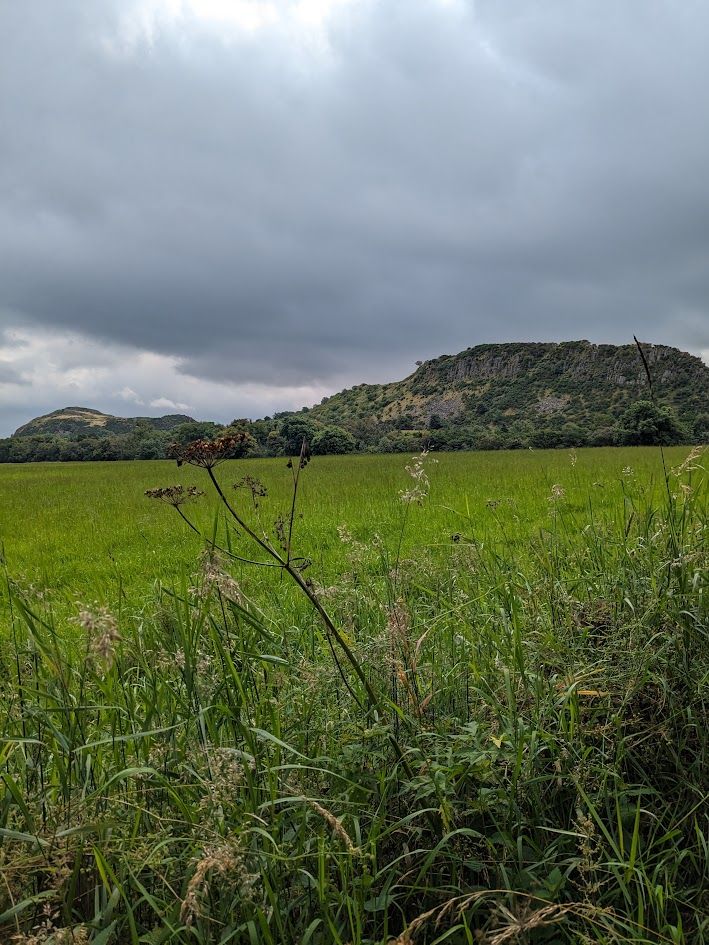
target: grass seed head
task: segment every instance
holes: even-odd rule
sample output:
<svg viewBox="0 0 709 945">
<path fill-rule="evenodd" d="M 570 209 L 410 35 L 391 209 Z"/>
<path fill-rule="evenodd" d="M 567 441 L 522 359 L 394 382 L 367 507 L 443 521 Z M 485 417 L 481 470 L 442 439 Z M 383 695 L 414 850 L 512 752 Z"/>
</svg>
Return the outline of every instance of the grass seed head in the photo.
<svg viewBox="0 0 709 945">
<path fill-rule="evenodd" d="M 90 650 L 93 656 L 108 668 L 112 666 L 117 645 L 122 639 L 118 629 L 116 618 L 104 606 L 94 609 L 82 608 L 76 619 L 78 624 L 88 632 Z"/>
<path fill-rule="evenodd" d="M 406 504 L 422 504 L 428 496 L 430 488 L 430 481 L 426 471 L 426 462 L 428 455 L 428 450 L 423 450 L 418 456 L 413 458 L 412 463 L 404 468 L 414 482 L 408 490 L 400 490 L 399 495 L 402 502 Z"/>
<path fill-rule="evenodd" d="M 245 856 L 237 841 L 205 847 L 200 858 L 197 862 L 192 876 L 188 883 L 180 912 L 181 921 L 188 926 L 193 925 L 195 920 L 203 914 L 203 904 L 209 892 L 210 877 L 221 877 L 224 885 L 238 892 L 240 900 L 249 901 L 253 899 L 260 878 L 247 869 Z"/>
<path fill-rule="evenodd" d="M 216 591 L 224 597 L 235 603 L 243 603 L 243 597 L 240 586 L 227 570 L 222 557 L 213 549 L 208 549 L 201 555 L 201 568 L 202 584 L 198 595 L 207 598 L 212 591 Z"/>
<path fill-rule="evenodd" d="M 550 502 L 558 502 L 564 499 L 566 495 L 565 490 L 560 484 L 556 483 L 552 485 L 550 494 L 549 499 Z"/>
</svg>

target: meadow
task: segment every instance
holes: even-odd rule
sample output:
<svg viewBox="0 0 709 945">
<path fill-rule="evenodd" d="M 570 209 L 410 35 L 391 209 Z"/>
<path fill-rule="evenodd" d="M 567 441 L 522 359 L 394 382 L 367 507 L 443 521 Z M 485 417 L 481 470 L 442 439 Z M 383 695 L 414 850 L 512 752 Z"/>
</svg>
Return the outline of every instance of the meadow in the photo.
<svg viewBox="0 0 709 945">
<path fill-rule="evenodd" d="M 0 547 L 10 575 L 52 605 L 64 617 L 76 612 L 77 603 L 97 602 L 115 609 L 138 609 L 154 596 L 155 583 L 171 584 L 194 571 L 203 543 L 177 518 L 144 497 L 146 489 L 176 483 L 206 487 L 200 470 L 166 461 L 0 465 Z M 523 554 L 525 543 L 549 525 L 551 485 L 558 484 L 566 491 L 564 506 L 567 515 L 618 511 L 625 495 L 650 490 L 656 497 L 664 479 L 659 451 L 649 448 L 566 450 L 430 454 L 430 493 L 424 509 L 412 513 L 404 534 L 404 549 L 450 549 L 450 536 L 457 533 L 495 544 L 517 544 Z M 411 483 L 405 468 L 411 458 L 405 455 L 316 457 L 301 480 L 296 536 L 301 553 L 313 559 L 313 571 L 322 580 L 335 580 L 347 563 L 347 547 L 339 538 L 338 526 L 345 525 L 356 539 L 370 543 L 375 534 L 388 546 L 397 546 L 406 511 L 399 496 Z M 267 529 L 289 510 L 292 480 L 284 459 L 226 461 L 217 472 L 227 487 L 248 475 L 260 479 L 269 491 L 260 501 L 260 517 Z M 221 505 L 213 493 L 189 510 L 199 527 L 208 535 Z M 689 450 L 678 447 L 666 451 L 667 463 L 678 464 Z M 239 576 L 249 582 L 255 576 L 245 567 Z"/>
<path fill-rule="evenodd" d="M 0 773 L 0 942 L 35 943 L 366 943 L 709 942 L 709 848 L 707 699 L 709 695 L 707 490 L 703 458 L 697 451 L 633 449 L 317 457 L 302 470 L 283 459 L 227 461 L 213 467 L 160 462 L 0 465 L 0 528 L 5 576 L 0 595 Z M 150 499 L 145 491 L 182 486 Z"/>
</svg>

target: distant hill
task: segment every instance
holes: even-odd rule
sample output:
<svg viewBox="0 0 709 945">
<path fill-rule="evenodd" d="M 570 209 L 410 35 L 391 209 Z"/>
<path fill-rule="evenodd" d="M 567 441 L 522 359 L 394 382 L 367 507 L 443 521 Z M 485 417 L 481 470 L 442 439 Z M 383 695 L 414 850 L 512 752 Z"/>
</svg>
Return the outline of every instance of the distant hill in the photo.
<svg viewBox="0 0 709 945">
<path fill-rule="evenodd" d="M 43 436 L 50 435 L 73 438 L 80 434 L 88 435 L 129 434 L 142 427 L 147 427 L 160 431 L 168 431 L 181 424 L 193 422 L 193 418 L 186 415 L 174 414 L 157 418 L 147 417 L 125 418 L 110 415 L 90 408 L 80 407 L 66 407 L 33 419 L 16 430 L 13 436 L 18 437 Z"/>
<path fill-rule="evenodd" d="M 447 441 L 444 431 L 470 431 L 470 446 L 507 439 L 507 445 L 523 445 L 532 440 L 543 446 L 541 433 L 548 431 L 551 446 L 557 432 L 564 430 L 570 443 L 606 442 L 621 415 L 632 403 L 649 398 L 648 380 L 636 346 L 597 345 L 584 340 L 558 343 L 516 343 L 484 344 L 421 363 L 415 372 L 403 380 L 381 385 L 362 384 L 325 399 L 318 405 L 301 413 L 322 424 L 335 424 L 351 431 L 370 424 L 408 431 L 428 430 L 444 449 Z M 691 440 L 698 433 L 697 425 L 706 429 L 709 406 L 709 368 L 698 358 L 670 346 L 643 345 L 659 402 L 671 407 Z"/>
<path fill-rule="evenodd" d="M 174 414 L 156 418 L 150 417 L 123 418 L 103 413 L 94 409 L 76 406 L 64 408 L 36 418 L 19 427 L 11 437 L 0 440 L 0 462 L 24 463 L 22 462 L 151 459 L 165 458 L 171 441 L 212 435 L 221 427 L 210 422 L 200 423 L 185 415 Z"/>
</svg>

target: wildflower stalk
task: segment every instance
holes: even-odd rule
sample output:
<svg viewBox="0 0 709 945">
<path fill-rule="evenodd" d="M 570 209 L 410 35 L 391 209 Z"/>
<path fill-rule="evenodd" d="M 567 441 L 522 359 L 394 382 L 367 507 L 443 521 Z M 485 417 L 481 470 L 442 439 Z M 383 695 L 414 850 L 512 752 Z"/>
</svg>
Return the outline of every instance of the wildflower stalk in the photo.
<svg viewBox="0 0 709 945">
<path fill-rule="evenodd" d="M 379 700 L 350 647 L 321 603 L 314 591 L 303 578 L 297 568 L 293 566 L 288 558 L 284 558 L 271 544 L 260 537 L 243 519 L 230 503 L 214 473 L 213 467 L 208 467 L 207 472 L 220 499 L 239 527 L 268 554 L 274 559 L 277 565 L 285 571 L 304 593 L 320 617 L 330 635 L 336 640 L 365 690 L 371 708 L 380 714 L 383 714 Z M 289 541 L 287 554 L 291 551 Z"/>
<path fill-rule="evenodd" d="M 640 356 L 648 383 L 652 403 L 657 405 L 657 400 L 655 392 L 653 379 L 647 359 L 640 342 L 637 336 L 633 335 L 634 340 Z M 669 483 L 669 476 L 662 442 L 659 442 L 659 448 L 664 477 L 664 480 L 668 498 L 671 504 L 672 498 Z"/>
<path fill-rule="evenodd" d="M 293 475 L 293 489 L 289 525 L 283 554 L 249 525 L 228 499 L 214 472 L 215 467 L 230 455 L 238 440 L 237 436 L 226 436 L 215 441 L 197 440 L 183 448 L 175 447 L 173 453 L 179 466 L 185 463 L 204 468 L 220 500 L 240 530 L 274 561 L 272 565 L 282 569 L 300 589 L 317 613 L 325 628 L 328 641 L 331 647 L 334 640 L 353 670 L 365 692 L 370 711 L 378 719 L 385 715 L 381 702 L 363 670 L 354 652 L 319 599 L 315 590 L 303 577 L 300 570 L 293 562 L 291 546 L 300 472 L 310 459 L 307 443 L 304 439 Z M 193 530 L 199 534 L 199 530 L 186 519 L 180 508 L 184 501 L 197 497 L 199 491 L 192 487 L 186 491 L 180 486 L 149 490 L 146 494 L 150 497 L 164 500 L 173 505 Z M 397 758 L 409 777 L 413 777 L 413 772 L 395 736 L 390 733 L 388 737 Z M 344 682 L 352 696 L 359 702 L 343 673 Z M 253 564 L 269 565 L 271 562 L 257 562 Z M 293 469 L 293 459 L 288 463 Z"/>
</svg>

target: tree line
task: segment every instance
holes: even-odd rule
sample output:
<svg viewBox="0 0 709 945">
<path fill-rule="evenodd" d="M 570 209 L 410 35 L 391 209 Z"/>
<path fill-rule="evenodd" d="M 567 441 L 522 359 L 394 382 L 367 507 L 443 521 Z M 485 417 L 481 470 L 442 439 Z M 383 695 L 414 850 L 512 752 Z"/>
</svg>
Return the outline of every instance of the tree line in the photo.
<svg viewBox="0 0 709 945">
<path fill-rule="evenodd" d="M 415 426 L 413 418 L 403 416 L 387 422 L 366 418 L 355 419 L 346 426 L 320 422 L 309 416 L 309 410 L 257 420 L 237 419 L 226 425 L 205 421 L 185 422 L 169 430 L 160 430 L 139 421 L 129 433 L 119 433 L 93 430 L 70 435 L 44 434 L 15 436 L 0 440 L 0 463 L 147 460 L 168 458 L 172 443 L 184 444 L 197 439 L 211 439 L 234 432 L 246 433 L 238 456 L 270 457 L 296 455 L 305 438 L 314 454 L 417 452 L 424 448 L 439 451 L 533 448 L 540 449 L 619 445 L 666 445 L 706 441 L 709 430 L 709 416 L 699 416 L 691 427 L 680 422 L 672 408 L 647 401 L 638 401 L 627 408 L 615 422 L 605 427 L 586 429 L 579 423 L 548 420 L 534 424 L 524 420 L 506 421 L 505 417 L 443 419 L 434 413 L 423 426 Z"/>
</svg>

